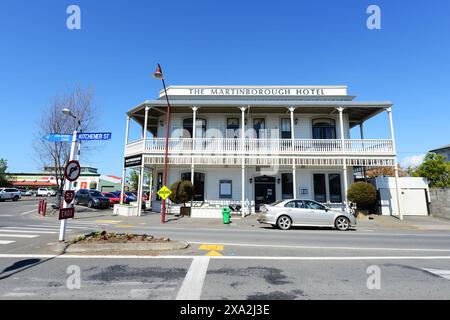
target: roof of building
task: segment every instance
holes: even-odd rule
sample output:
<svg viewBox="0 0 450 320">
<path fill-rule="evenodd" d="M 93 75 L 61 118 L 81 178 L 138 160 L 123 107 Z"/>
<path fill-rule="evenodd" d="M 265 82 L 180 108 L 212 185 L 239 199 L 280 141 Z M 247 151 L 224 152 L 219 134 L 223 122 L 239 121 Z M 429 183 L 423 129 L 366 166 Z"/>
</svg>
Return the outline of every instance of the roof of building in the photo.
<svg viewBox="0 0 450 320">
<path fill-rule="evenodd" d="M 437 148 L 430 150 L 430 152 L 433 152 L 442 150 L 446 149 L 450 149 L 450 144 Z"/>
</svg>

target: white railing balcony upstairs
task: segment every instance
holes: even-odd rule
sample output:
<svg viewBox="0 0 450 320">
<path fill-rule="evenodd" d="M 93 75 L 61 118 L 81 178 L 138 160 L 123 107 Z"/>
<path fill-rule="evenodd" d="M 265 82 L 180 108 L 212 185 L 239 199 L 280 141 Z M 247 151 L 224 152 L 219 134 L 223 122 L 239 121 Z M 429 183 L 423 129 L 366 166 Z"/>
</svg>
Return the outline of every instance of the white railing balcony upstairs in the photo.
<svg viewBox="0 0 450 320">
<path fill-rule="evenodd" d="M 348 154 L 353 155 L 357 154 L 374 155 L 394 155 L 394 151 L 392 140 L 386 139 L 345 139 L 342 146 L 342 140 L 338 139 L 296 139 L 293 141 L 290 139 L 264 139 L 248 138 L 244 139 L 244 147 L 240 138 L 169 138 L 168 147 L 169 153 L 176 154 L 243 154 L 275 154 L 294 155 L 309 154 L 313 155 L 340 154 Z M 145 141 L 145 147 L 146 153 L 155 154 L 164 153 L 166 141 L 165 138 L 153 138 Z M 126 155 L 141 153 L 143 149 L 143 140 L 127 143 L 126 150 Z"/>
</svg>

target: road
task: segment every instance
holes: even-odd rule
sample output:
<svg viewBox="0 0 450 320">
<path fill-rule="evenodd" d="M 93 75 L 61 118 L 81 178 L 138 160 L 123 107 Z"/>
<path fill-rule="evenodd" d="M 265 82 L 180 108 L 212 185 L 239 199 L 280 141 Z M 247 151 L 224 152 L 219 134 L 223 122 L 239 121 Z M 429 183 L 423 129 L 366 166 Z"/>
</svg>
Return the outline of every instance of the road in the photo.
<svg viewBox="0 0 450 320">
<path fill-rule="evenodd" d="M 231 227 L 192 220 L 172 221 L 164 225 L 148 223 L 145 217 L 135 219 L 112 216 L 110 210 L 103 211 L 91 210 L 78 214 L 79 219 L 69 221 L 69 236 L 101 229 L 119 232 L 144 233 L 190 241 L 189 249 L 156 256 L 132 256 L 104 255 L 98 256 L 56 255 L 48 250 L 47 243 L 57 241 L 59 223 L 56 218 L 40 218 L 32 211 L 37 201 L 0 202 L 0 299 L 205 299 L 253 299 L 450 299 L 450 232 L 440 231 L 376 229 L 364 226 L 348 232 L 319 229 L 300 229 L 281 231 L 251 223 L 254 217 L 238 220 Z"/>
</svg>

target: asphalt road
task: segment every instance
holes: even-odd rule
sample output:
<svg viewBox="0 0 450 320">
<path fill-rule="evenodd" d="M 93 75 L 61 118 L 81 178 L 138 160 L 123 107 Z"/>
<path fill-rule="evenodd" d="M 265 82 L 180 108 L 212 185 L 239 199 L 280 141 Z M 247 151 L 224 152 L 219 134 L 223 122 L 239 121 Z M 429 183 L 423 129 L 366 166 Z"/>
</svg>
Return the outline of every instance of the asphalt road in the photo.
<svg viewBox="0 0 450 320">
<path fill-rule="evenodd" d="M 24 201 L 15 203 L 8 202 L 0 203 L 0 299 L 230 299 L 450 299 L 450 233 L 442 231 L 392 230 L 361 228 L 347 232 L 318 229 L 300 229 L 282 231 L 260 226 L 250 227 L 188 226 L 174 223 L 152 226 L 113 216 L 110 211 L 89 210 L 79 219 L 69 221 L 69 236 L 100 229 L 114 231 L 144 233 L 189 241 L 191 245 L 188 249 L 159 256 L 120 256 L 106 255 L 94 257 L 67 255 L 57 256 L 47 250 L 47 243 L 57 241 L 59 224 L 56 218 L 39 218 L 32 210 L 37 207 L 37 201 Z"/>
</svg>

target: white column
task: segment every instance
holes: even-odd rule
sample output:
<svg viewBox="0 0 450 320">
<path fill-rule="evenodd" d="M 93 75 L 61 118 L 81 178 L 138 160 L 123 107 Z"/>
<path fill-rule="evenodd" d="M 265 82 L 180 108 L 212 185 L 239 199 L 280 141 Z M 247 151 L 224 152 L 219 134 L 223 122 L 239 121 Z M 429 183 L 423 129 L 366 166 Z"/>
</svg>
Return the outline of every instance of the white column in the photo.
<svg viewBox="0 0 450 320">
<path fill-rule="evenodd" d="M 290 107 L 289 109 L 290 113 L 291 131 L 291 139 L 292 159 L 292 163 L 293 187 L 293 196 L 295 200 L 297 197 L 297 192 L 296 173 L 295 152 L 294 145 L 295 140 L 295 136 L 294 131 L 295 133 L 294 124 L 294 113 L 295 109 L 294 107 Z"/>
<path fill-rule="evenodd" d="M 241 209 L 242 216 L 244 219 L 245 215 L 244 209 L 245 201 L 245 144 L 245 115 L 246 107 L 242 107 L 240 108 L 241 112 L 241 152 L 242 156 L 241 173 L 241 204 L 242 208 Z"/>
<path fill-rule="evenodd" d="M 390 128 L 390 134 L 392 143 L 393 151 L 395 155 L 394 161 L 395 183 L 396 195 L 397 199 L 396 203 L 397 207 L 397 211 L 400 220 L 403 220 L 403 216 L 400 203 L 401 203 L 400 198 L 398 170 L 398 165 L 397 161 L 396 148 L 394 134 L 394 130 L 392 114 L 392 109 L 393 108 L 389 107 L 385 109 L 388 113 Z"/>
<path fill-rule="evenodd" d="M 362 143 L 363 151 L 364 149 L 364 122 L 362 122 L 359 124 L 360 130 L 360 139 L 363 140 Z M 363 178 L 366 179 L 366 167 L 364 166 L 362 166 L 363 172 Z"/>
<path fill-rule="evenodd" d="M 347 212 L 348 210 L 348 198 L 347 196 L 348 184 L 347 167 L 345 153 L 345 144 L 344 133 L 343 112 L 344 108 L 340 107 L 336 108 L 339 113 L 340 135 L 342 152 L 343 154 L 342 161 L 343 159 L 343 176 L 344 190 L 343 194 L 344 202 L 344 208 Z"/>
<path fill-rule="evenodd" d="M 141 216 L 142 212 L 142 196 L 144 183 L 145 165 L 145 157 L 146 147 L 148 123 L 148 112 L 150 108 L 151 107 L 147 107 L 145 108 L 144 131 L 143 137 L 142 156 L 142 162 L 140 172 L 138 188 L 138 216 Z"/>
<path fill-rule="evenodd" d="M 191 183 L 194 184 L 195 167 L 194 162 L 194 155 L 196 144 L 196 120 L 198 107 L 194 107 L 196 106 L 192 107 L 193 113 L 193 124 L 192 143 L 192 149 L 193 155 L 191 159 Z"/>
<path fill-rule="evenodd" d="M 123 198 L 125 183 L 126 178 L 126 174 L 125 159 L 124 161 L 123 170 L 121 188 L 121 197 L 120 204 L 124 205 L 123 204 Z M 127 116 L 126 132 L 125 137 L 125 150 L 126 150 L 129 139 L 129 135 L 130 121 L 130 116 Z M 125 153 L 124 151 L 124 159 L 125 157 L 126 151 Z"/>
</svg>

